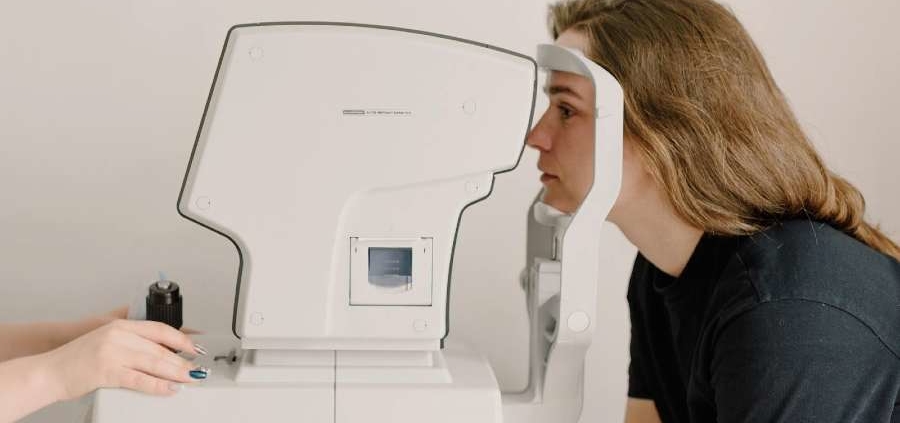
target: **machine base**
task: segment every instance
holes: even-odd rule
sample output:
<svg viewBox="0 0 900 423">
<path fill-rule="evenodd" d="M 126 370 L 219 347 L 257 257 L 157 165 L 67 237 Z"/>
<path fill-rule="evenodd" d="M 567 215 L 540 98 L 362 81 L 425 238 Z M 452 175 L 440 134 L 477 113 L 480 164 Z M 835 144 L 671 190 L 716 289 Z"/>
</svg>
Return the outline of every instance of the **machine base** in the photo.
<svg viewBox="0 0 900 423">
<path fill-rule="evenodd" d="M 342 382 L 341 368 L 335 365 L 332 381 L 290 382 L 237 382 L 236 377 L 241 360 L 222 359 L 237 346 L 236 340 L 200 336 L 197 340 L 209 348 L 211 355 L 195 360 L 198 365 L 209 367 L 212 371 L 209 380 L 184 385 L 181 391 L 170 397 L 157 397 L 120 389 L 100 389 L 95 393 L 91 421 L 95 423 L 143 423 L 208 421 L 213 422 L 284 422 L 335 423 L 365 422 L 420 423 L 424 421 L 439 423 L 502 423 L 501 394 L 495 377 L 487 361 L 478 354 L 462 348 L 447 348 L 442 351 L 443 361 L 451 378 L 449 383 L 384 382 L 378 379 L 363 381 L 353 378 Z"/>
</svg>

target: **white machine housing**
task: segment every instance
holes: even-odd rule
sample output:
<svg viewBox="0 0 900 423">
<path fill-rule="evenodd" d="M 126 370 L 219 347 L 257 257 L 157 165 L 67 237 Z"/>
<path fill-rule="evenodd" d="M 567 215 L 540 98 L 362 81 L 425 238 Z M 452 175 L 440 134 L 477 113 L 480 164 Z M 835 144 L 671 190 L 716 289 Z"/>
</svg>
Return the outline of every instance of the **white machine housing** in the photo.
<svg viewBox="0 0 900 423">
<path fill-rule="evenodd" d="M 614 78 L 576 51 L 550 45 L 540 46 L 538 59 L 546 69 L 578 73 L 592 80 L 598 92 L 594 185 L 576 215 L 563 217 L 549 232 L 529 224 L 530 276 L 525 282 L 532 333 L 529 384 L 524 392 L 502 395 L 488 361 L 470 349 L 442 344 L 447 333 L 449 284 L 454 244 L 462 210 L 490 195 L 495 175 L 517 166 L 532 119 L 537 78 L 537 64 L 529 57 L 479 43 L 417 31 L 369 25 L 311 22 L 238 25 L 228 33 L 177 207 L 185 217 L 229 238 L 241 256 L 232 329 L 240 342 L 207 336 L 213 354 L 198 361 L 214 370 L 209 381 L 189 385 L 172 398 L 149 397 L 129 391 L 102 389 L 95 395 L 93 422 L 157 422 L 160 418 L 210 421 L 411 422 L 576 422 L 582 411 L 584 357 L 595 327 L 599 270 L 599 230 L 618 193 L 621 178 L 622 92 Z"/>
<path fill-rule="evenodd" d="M 233 330 L 247 349 L 394 350 L 437 350 L 447 331 L 448 282 L 454 242 L 462 209 L 489 194 L 494 174 L 514 169 L 521 155 L 535 97 L 536 65 L 529 57 L 461 40 L 412 32 L 368 26 L 305 23 L 293 25 L 251 25 L 231 30 L 178 206 L 182 215 L 229 237 L 238 247 L 241 259 Z M 374 250 L 412 256 L 411 284 L 392 289 L 376 285 L 368 279 L 369 257 Z"/>
</svg>

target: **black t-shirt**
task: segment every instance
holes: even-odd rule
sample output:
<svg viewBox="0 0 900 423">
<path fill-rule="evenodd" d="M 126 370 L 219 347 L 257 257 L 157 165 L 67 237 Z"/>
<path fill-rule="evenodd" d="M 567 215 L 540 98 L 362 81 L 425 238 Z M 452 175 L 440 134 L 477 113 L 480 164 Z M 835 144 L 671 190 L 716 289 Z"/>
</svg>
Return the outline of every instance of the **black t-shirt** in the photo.
<svg viewBox="0 0 900 423">
<path fill-rule="evenodd" d="M 900 421 L 900 262 L 874 250 L 824 223 L 793 219 L 751 236 L 729 237 L 703 235 L 680 278 L 672 278 L 638 255 L 634 266 L 628 294 L 632 325 L 629 397 L 653 399 L 664 423 L 699 422 L 893 422 Z"/>
</svg>

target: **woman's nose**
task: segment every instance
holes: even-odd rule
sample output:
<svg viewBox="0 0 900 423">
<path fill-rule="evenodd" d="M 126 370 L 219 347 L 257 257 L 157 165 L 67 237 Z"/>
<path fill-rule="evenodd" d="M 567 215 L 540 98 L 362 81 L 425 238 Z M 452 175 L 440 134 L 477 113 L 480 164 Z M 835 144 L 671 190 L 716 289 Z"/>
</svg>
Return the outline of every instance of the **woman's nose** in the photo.
<svg viewBox="0 0 900 423">
<path fill-rule="evenodd" d="M 526 140 L 527 145 L 540 151 L 549 151 L 552 146 L 552 141 L 549 134 L 544 125 L 544 117 L 542 117 L 540 121 L 535 125 L 529 133 Z"/>
</svg>

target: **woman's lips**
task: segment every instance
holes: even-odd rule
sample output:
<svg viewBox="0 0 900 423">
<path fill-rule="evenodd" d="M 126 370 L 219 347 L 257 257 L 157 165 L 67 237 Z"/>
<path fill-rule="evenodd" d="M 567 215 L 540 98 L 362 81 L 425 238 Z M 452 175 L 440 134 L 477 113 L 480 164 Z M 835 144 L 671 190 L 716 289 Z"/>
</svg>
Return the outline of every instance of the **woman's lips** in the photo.
<svg viewBox="0 0 900 423">
<path fill-rule="evenodd" d="M 543 183 L 548 183 L 555 180 L 559 180 L 557 176 L 546 173 L 545 173 L 541 175 L 540 180 Z"/>
</svg>

